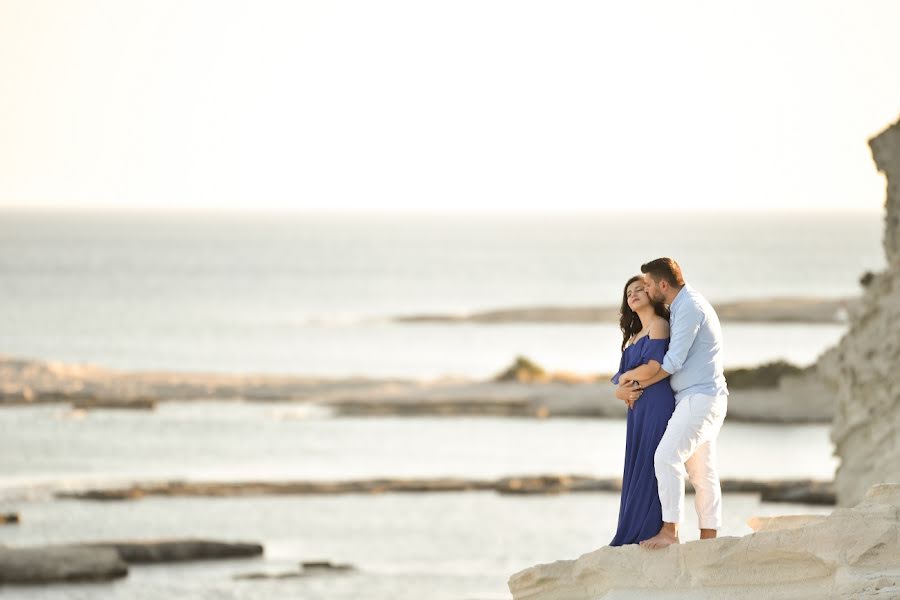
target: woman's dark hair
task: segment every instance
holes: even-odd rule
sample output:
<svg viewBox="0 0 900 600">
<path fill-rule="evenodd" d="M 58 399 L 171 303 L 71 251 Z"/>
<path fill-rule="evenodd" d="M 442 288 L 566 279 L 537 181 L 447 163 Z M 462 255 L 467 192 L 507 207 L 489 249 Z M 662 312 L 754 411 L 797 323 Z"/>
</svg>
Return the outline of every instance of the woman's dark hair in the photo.
<svg viewBox="0 0 900 600">
<path fill-rule="evenodd" d="M 627 300 L 627 291 L 629 286 L 633 283 L 642 279 L 641 275 L 635 275 L 628 280 L 624 286 L 623 295 L 620 311 L 620 327 L 623 333 L 623 339 L 620 351 L 624 351 L 627 341 L 635 334 L 640 332 L 642 328 L 642 324 L 638 315 L 629 306 Z M 669 309 L 662 303 L 653 302 L 651 298 L 651 303 L 653 306 L 656 314 L 668 321 L 669 319 Z"/>
</svg>

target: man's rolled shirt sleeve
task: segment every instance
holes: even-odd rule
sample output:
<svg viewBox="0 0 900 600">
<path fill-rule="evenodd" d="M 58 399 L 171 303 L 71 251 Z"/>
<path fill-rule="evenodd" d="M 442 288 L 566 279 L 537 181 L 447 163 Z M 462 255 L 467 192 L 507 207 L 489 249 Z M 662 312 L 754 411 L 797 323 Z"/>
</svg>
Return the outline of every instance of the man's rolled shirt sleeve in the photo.
<svg viewBox="0 0 900 600">
<path fill-rule="evenodd" d="M 705 317 L 700 308 L 692 304 L 688 304 L 678 312 L 671 329 L 669 347 L 662 364 L 662 369 L 671 375 L 681 370 L 686 359 L 688 352 L 698 333 Z"/>
</svg>

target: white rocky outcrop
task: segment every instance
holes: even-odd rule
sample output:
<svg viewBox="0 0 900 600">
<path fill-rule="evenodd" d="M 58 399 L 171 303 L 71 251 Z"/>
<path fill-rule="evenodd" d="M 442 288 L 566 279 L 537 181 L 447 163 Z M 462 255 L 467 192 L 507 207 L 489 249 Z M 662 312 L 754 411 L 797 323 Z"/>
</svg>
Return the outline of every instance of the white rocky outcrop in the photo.
<svg viewBox="0 0 900 600">
<path fill-rule="evenodd" d="M 831 437 L 841 461 L 835 480 L 838 503 L 845 506 L 855 504 L 871 485 L 879 482 L 900 481 L 900 121 L 869 141 L 878 170 L 885 174 L 887 182 L 886 217 L 883 242 L 888 266 L 886 270 L 867 278 L 864 295 L 851 314 L 848 332 L 836 346 L 821 357 L 817 366 L 822 377 L 831 382 L 836 397 L 835 414 Z"/>
<path fill-rule="evenodd" d="M 662 599 L 686 598 L 712 600 L 823 598 L 863 598 L 894 599 L 900 597 L 900 484 L 883 484 L 872 487 L 861 502 L 853 508 L 838 508 L 829 516 L 790 517 L 760 520 L 758 531 L 747 536 L 700 540 L 657 550 L 648 550 L 636 545 L 601 548 L 576 559 L 538 565 L 514 574 L 507 583 L 515 600 Z"/>
<path fill-rule="evenodd" d="M 817 364 L 818 375 L 836 398 L 832 437 L 841 463 L 834 482 L 840 507 L 829 516 L 798 516 L 750 519 L 753 535 L 692 542 L 655 551 L 636 546 L 604 547 L 575 559 L 534 566 L 514 574 L 507 582 L 515 600 L 587 600 L 637 598 L 755 599 L 820 598 L 900 598 L 900 482 L 900 466 L 900 121 L 869 141 L 876 166 L 887 178 L 886 223 L 883 242 L 888 266 L 884 272 L 863 277 L 864 297 L 851 311 L 848 332 Z"/>
</svg>

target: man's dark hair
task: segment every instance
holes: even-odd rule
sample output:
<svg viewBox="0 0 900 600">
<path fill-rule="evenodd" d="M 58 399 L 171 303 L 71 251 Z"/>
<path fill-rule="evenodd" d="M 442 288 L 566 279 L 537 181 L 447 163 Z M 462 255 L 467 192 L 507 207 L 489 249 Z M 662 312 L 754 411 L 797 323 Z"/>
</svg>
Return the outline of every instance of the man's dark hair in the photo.
<svg viewBox="0 0 900 600">
<path fill-rule="evenodd" d="M 664 280 L 668 282 L 670 286 L 680 288 L 685 284 L 682 274 L 681 268 L 675 260 L 667 257 L 663 257 L 651 261 L 641 265 L 641 272 L 650 275 L 657 281 Z"/>
</svg>

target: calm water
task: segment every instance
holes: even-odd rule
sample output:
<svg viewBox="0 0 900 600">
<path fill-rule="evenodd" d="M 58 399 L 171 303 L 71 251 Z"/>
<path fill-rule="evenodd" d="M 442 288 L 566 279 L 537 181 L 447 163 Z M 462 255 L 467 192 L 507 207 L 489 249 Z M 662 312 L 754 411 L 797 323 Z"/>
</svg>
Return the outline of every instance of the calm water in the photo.
<svg viewBox="0 0 900 600">
<path fill-rule="evenodd" d="M 386 375 L 424 378 L 447 374 L 492 376 L 521 352 L 550 368 L 589 372 L 613 372 L 618 363 L 618 335 L 613 325 L 401 325 L 389 321 L 395 315 L 424 312 L 459 312 L 532 305 L 617 305 L 624 281 L 648 259 L 670 254 L 680 260 L 689 281 L 713 301 L 790 295 L 839 297 L 857 294 L 860 273 L 882 268 L 881 215 L 675 215 L 651 221 L 620 215 L 538 216 L 238 215 L 150 213 L 34 213 L 6 211 L 0 219 L 0 353 L 39 358 L 93 362 L 119 368 Z M 781 357 L 807 364 L 843 334 L 841 326 L 726 326 L 726 361 L 733 367 Z"/>
<path fill-rule="evenodd" d="M 0 409 L 0 487 L 27 482 L 79 482 L 156 477 L 203 479 L 353 478 L 387 476 L 437 476 L 496 477 L 513 474 L 578 473 L 600 476 L 619 476 L 624 459 L 625 420 L 563 419 L 538 420 L 483 417 L 455 418 L 329 418 L 284 404 L 232 402 L 198 402 L 190 403 L 162 403 L 156 411 L 95 410 L 74 418 L 67 405 L 20 406 Z M 719 463 L 722 476 L 768 478 L 811 477 L 830 479 L 835 469 L 826 425 L 790 427 L 726 422 L 719 439 Z M 782 460 L 789 445 L 792 460 Z"/>
<path fill-rule="evenodd" d="M 667 217 L 650 223 L 633 216 L 480 217 L 151 214 L 69 214 L 0 212 L 0 354 L 94 363 L 121 368 L 429 377 L 445 374 L 491 376 L 521 352 L 554 369 L 609 373 L 618 366 L 618 335 L 613 325 L 404 325 L 391 322 L 392 315 L 423 312 L 460 312 L 516 306 L 617 304 L 623 282 L 647 259 L 671 254 L 681 261 L 689 280 L 713 301 L 788 295 L 839 297 L 857 294 L 860 272 L 882 268 L 880 215 Z M 0 510 L 19 511 L 23 523 L 0 528 L 0 543 L 15 545 L 116 538 L 205 537 L 262 542 L 267 552 L 261 559 L 133 568 L 126 581 L 4 590 L 3 596 L 42 599 L 228 598 L 381 599 L 506 599 L 508 575 L 536 563 L 576 557 L 611 540 L 619 495 L 601 493 L 538 497 L 505 497 L 490 493 L 348 495 L 326 497 L 150 498 L 136 502 L 104 503 L 52 499 L 52 490 L 160 478 L 220 480 L 402 476 L 496 477 L 517 474 L 568 473 L 618 477 L 623 463 L 625 422 L 593 420 L 330 418 L 307 407 L 265 403 L 165 403 L 153 412 L 101 410 L 73 414 L 64 404 L 0 409 Z M 726 424 L 720 437 L 719 462 L 723 477 L 831 477 L 835 468 L 827 427 Z M 725 325 L 727 365 L 736 366 L 781 357 L 807 364 L 843 334 L 843 326 Z M 299 560 L 350 562 L 360 569 L 354 575 L 273 581 L 232 581 L 236 573 L 291 570 Z M 726 496 L 724 535 L 744 535 L 752 515 L 824 511 L 820 508 L 762 504 L 752 495 Z M 685 539 L 696 537 L 694 515 L 688 513 Z"/>
<path fill-rule="evenodd" d="M 263 542 L 266 550 L 263 558 L 188 564 L 132 567 L 126 579 L 112 583 L 0 588 L 0 596 L 36 600 L 234 599 L 257 600 L 443 600 L 510 599 L 506 583 L 512 573 L 539 563 L 575 558 L 610 542 L 619 498 L 613 494 L 590 494 L 513 498 L 482 492 L 436 494 L 389 494 L 372 496 L 223 498 L 217 499 L 151 498 L 134 503 L 35 502 L 22 507 L 23 525 L 0 529 L 0 543 L 13 544 L 68 540 L 199 536 L 217 539 Z M 725 495 L 723 535 L 741 535 L 750 531 L 743 521 L 753 515 L 794 514 L 828 514 L 831 509 L 784 504 L 760 504 L 755 495 Z M 297 571 L 299 561 L 322 560 L 351 563 L 359 569 L 353 575 L 265 581 L 233 581 L 232 576 L 244 573 Z M 684 529 L 684 540 L 697 540 L 696 519 L 689 504 Z"/>
<path fill-rule="evenodd" d="M 51 499 L 51 489 L 164 477 L 220 480 L 450 475 L 475 477 L 564 472 L 618 477 L 623 460 L 624 422 L 570 419 L 538 420 L 483 418 L 438 419 L 362 418 L 332 419 L 294 406 L 271 403 L 213 402 L 162 404 L 156 412 L 96 410 L 78 419 L 63 404 L 0 409 L 0 510 L 19 510 L 22 524 L 0 528 L 0 544 L 17 545 L 126 538 L 199 537 L 262 542 L 267 552 L 259 559 L 132 568 L 128 579 L 114 583 L 14 589 L 20 598 L 199 598 L 421 599 L 508 598 L 506 584 L 509 574 L 537 563 L 575 557 L 605 544 L 613 537 L 619 495 L 604 493 L 509 498 L 486 492 L 459 493 L 219 498 L 148 498 L 142 501 L 105 503 Z M 827 427 L 725 424 L 720 437 L 719 460 L 723 477 L 831 477 L 834 467 Z M 753 515 L 831 512 L 817 507 L 760 504 L 755 495 L 726 495 L 724 536 L 749 533 L 745 520 Z M 263 570 L 277 573 L 294 569 L 299 561 L 320 559 L 353 563 L 360 571 L 348 576 L 271 581 L 232 581 L 232 575 Z M 696 518 L 688 509 L 684 539 L 696 539 Z"/>
</svg>

